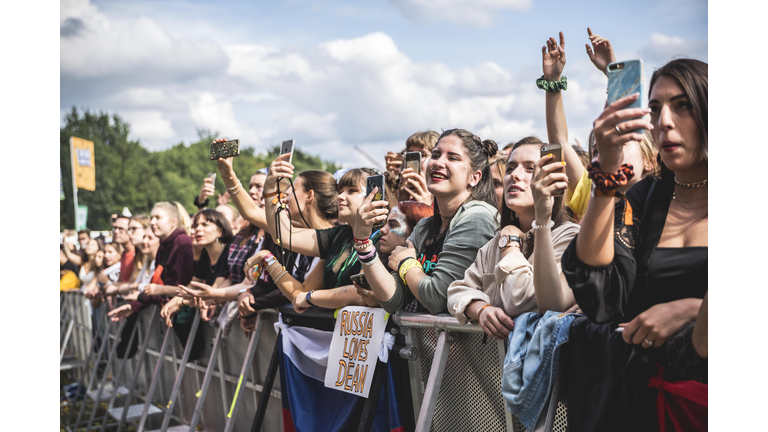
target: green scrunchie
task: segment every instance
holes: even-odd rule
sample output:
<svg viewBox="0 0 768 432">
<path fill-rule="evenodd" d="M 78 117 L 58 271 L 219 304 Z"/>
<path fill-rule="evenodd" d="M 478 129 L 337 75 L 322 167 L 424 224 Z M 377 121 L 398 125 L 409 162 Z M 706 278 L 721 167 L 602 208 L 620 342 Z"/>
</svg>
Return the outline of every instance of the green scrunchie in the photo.
<svg viewBox="0 0 768 432">
<path fill-rule="evenodd" d="M 565 75 L 561 75 L 561 79 L 558 81 L 547 81 L 542 74 L 542 77 L 536 80 L 536 84 L 538 88 L 542 89 L 548 92 L 558 92 L 562 90 L 567 90 L 567 79 Z"/>
</svg>

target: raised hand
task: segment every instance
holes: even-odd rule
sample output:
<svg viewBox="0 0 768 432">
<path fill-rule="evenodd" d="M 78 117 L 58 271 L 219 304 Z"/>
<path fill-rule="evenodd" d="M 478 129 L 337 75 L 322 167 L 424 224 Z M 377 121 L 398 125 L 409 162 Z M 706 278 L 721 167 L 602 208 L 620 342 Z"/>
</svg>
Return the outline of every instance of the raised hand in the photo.
<svg viewBox="0 0 768 432">
<path fill-rule="evenodd" d="M 412 200 L 431 205 L 433 201 L 433 195 L 428 191 L 426 181 L 423 175 L 414 172 L 412 168 L 407 168 L 401 172 L 401 180 L 399 190 L 400 200 Z"/>
<path fill-rule="evenodd" d="M 549 222 L 551 218 L 553 203 L 551 198 L 567 188 L 568 184 L 568 180 L 567 175 L 563 172 L 566 162 L 545 164 L 554 157 L 547 155 L 537 161 L 534 165 L 534 171 L 531 186 L 534 201 L 535 215 L 536 223 L 543 225 Z"/>
<path fill-rule="evenodd" d="M 288 160 L 292 154 L 287 153 L 279 156 L 273 161 L 269 168 L 268 174 L 265 180 L 264 189 L 264 193 L 274 191 L 279 180 L 283 178 L 292 178 L 294 173 L 294 167 Z"/>
<path fill-rule="evenodd" d="M 386 170 L 392 177 L 396 178 L 400 173 L 401 167 L 403 163 L 401 159 L 403 157 L 399 154 L 391 151 L 385 155 L 385 162 Z"/>
<path fill-rule="evenodd" d="M 588 30 L 589 37 L 592 47 L 588 44 L 585 44 L 587 53 L 592 63 L 602 72 L 607 75 L 607 67 L 609 64 L 617 61 L 613 48 L 611 45 L 609 40 L 593 33 L 589 27 Z"/>
<path fill-rule="evenodd" d="M 649 108 L 636 108 L 622 109 L 636 100 L 640 94 L 635 93 L 617 100 L 609 105 L 605 109 L 593 124 L 595 139 L 598 152 L 601 171 L 606 174 L 612 174 L 617 173 L 623 161 L 623 147 L 629 141 L 642 142 L 643 135 L 634 131 L 638 129 L 653 130 L 652 126 L 645 116 L 651 112 Z"/>
<path fill-rule="evenodd" d="M 203 184 L 197 201 L 201 206 L 205 201 L 205 200 L 214 195 L 215 191 L 214 181 L 211 177 L 206 177 L 203 182 Z"/>
<path fill-rule="evenodd" d="M 546 46 L 542 47 L 542 62 L 544 78 L 548 81 L 559 81 L 566 62 L 565 53 L 565 47 L 564 36 L 562 32 L 559 33 L 560 44 L 558 45 L 554 38 L 550 37 L 546 42 Z"/>
<path fill-rule="evenodd" d="M 386 220 L 389 212 L 386 207 L 388 201 L 372 201 L 378 191 L 378 187 L 374 187 L 373 191 L 365 199 L 358 208 L 353 232 L 355 238 L 362 239 L 368 238 L 371 235 L 373 226 L 377 223 Z"/>
</svg>

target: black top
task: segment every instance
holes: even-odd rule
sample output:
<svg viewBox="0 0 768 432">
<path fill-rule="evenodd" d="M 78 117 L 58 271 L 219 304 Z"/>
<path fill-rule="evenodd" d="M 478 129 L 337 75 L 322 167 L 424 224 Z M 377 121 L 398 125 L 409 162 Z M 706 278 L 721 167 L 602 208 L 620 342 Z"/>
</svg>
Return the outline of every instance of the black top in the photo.
<svg viewBox="0 0 768 432">
<path fill-rule="evenodd" d="M 577 235 L 562 256 L 562 269 L 580 307 L 590 320 L 597 323 L 614 322 L 627 322 L 654 305 L 686 298 L 702 298 L 707 291 L 707 247 L 657 248 L 665 222 L 674 186 L 673 181 L 663 181 L 649 175 L 626 193 L 627 200 L 640 221 L 639 230 L 629 242 L 636 244 L 634 252 L 626 246 L 626 239 L 620 239 L 618 235 L 614 237 L 614 260 L 610 265 L 595 267 L 586 265 L 577 257 L 575 248 Z"/>
<path fill-rule="evenodd" d="M 218 258 L 216 263 L 212 266 L 210 262 L 210 258 L 207 250 L 203 248 L 195 270 L 194 277 L 201 279 L 208 285 L 212 285 L 218 277 L 223 277 L 225 278 L 229 277 L 229 269 L 227 252 L 229 251 L 229 245 L 227 243 Z"/>
<path fill-rule="evenodd" d="M 675 369 L 668 359 L 667 347 L 647 349 L 639 345 L 627 345 L 615 328 L 618 323 L 626 323 L 654 305 L 687 298 L 703 298 L 707 290 L 708 247 L 661 248 L 657 246 L 662 233 L 674 189 L 674 181 L 647 177 L 626 193 L 626 198 L 639 222 L 637 229 L 617 230 L 614 239 L 614 260 L 609 265 L 597 267 L 585 265 L 576 255 L 576 236 L 564 253 L 561 261 L 562 269 L 578 303 L 588 320 L 574 321 L 571 328 L 568 360 L 562 364 L 569 366 L 568 399 L 568 425 L 570 431 L 658 431 L 655 400 L 659 390 L 648 388 L 649 379 L 656 371 L 657 361 L 665 368 L 665 380 L 675 380 L 667 371 Z"/>
<path fill-rule="evenodd" d="M 316 230 L 320 254 L 319 257 L 325 260 L 325 265 L 323 277 L 324 289 L 329 289 L 348 285 L 352 285 L 351 276 L 360 273 L 362 266 L 353 247 L 354 242 L 353 237 L 352 228 L 347 225 L 343 225 L 321 230 Z"/>
</svg>

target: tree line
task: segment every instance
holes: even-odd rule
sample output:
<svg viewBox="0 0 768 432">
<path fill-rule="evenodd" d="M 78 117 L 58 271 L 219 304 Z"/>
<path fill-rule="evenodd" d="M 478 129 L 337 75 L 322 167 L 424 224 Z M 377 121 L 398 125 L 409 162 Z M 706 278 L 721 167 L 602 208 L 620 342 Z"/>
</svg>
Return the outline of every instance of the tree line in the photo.
<svg viewBox="0 0 768 432">
<path fill-rule="evenodd" d="M 207 130 L 198 130 L 198 140 L 188 145 L 180 143 L 164 151 L 150 151 L 143 147 L 138 140 L 129 140 L 130 125 L 117 114 L 97 113 L 86 110 L 81 113 L 74 107 L 65 116 L 64 126 L 60 128 L 60 163 L 65 199 L 60 201 L 60 230 L 75 228 L 72 182 L 71 159 L 69 139 L 73 136 L 94 142 L 96 177 L 96 187 L 94 192 L 80 189 L 78 193 L 78 204 L 88 206 L 87 227 L 96 230 L 111 230 L 110 214 L 122 212 L 123 207 L 128 207 L 132 214 L 149 213 L 155 202 L 162 201 L 179 201 L 191 214 L 197 210 L 193 203 L 200 190 L 203 180 L 209 173 L 218 172 L 215 161 L 209 159 L 210 143 L 218 137 L 218 133 Z M 234 159 L 234 169 L 241 181 L 247 182 L 253 172 L 268 166 L 279 153 L 279 145 L 275 145 L 264 152 L 256 153 L 253 148 L 241 148 L 240 155 Z M 310 169 L 318 169 L 332 173 L 341 167 L 336 164 L 296 149 L 291 160 L 297 172 Z M 223 193 L 226 187 L 218 175 L 215 182 L 217 193 Z M 213 196 L 209 201 L 209 207 L 215 207 L 216 202 Z"/>
</svg>

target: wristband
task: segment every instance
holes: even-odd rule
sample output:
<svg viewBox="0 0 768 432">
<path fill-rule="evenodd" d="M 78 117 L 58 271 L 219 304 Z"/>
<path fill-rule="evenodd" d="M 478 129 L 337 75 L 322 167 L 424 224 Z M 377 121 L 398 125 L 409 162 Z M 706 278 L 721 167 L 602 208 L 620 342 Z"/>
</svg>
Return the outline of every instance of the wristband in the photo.
<svg viewBox="0 0 768 432">
<path fill-rule="evenodd" d="M 478 314 L 478 321 L 480 317 L 485 308 L 486 308 L 492 305 L 488 303 L 487 303 L 479 309 Z"/>
<path fill-rule="evenodd" d="M 410 258 L 400 266 L 398 272 L 405 285 L 407 286 L 407 282 L 406 277 L 408 271 L 412 269 L 417 267 L 423 271 L 422 265 L 419 261 L 414 258 Z"/>
<path fill-rule="evenodd" d="M 276 190 L 275 191 L 268 193 L 263 194 L 263 197 L 266 198 L 270 198 L 278 195 L 279 194 L 281 193 Z"/>
<path fill-rule="evenodd" d="M 544 225 L 537 225 L 535 221 L 535 220 L 531 222 L 531 228 L 532 230 L 536 230 L 540 229 L 547 228 L 551 229 L 554 225 L 554 221 L 551 220 Z"/>
<path fill-rule="evenodd" d="M 250 288 L 244 288 L 240 290 L 239 289 L 238 296 L 243 293 L 247 291 L 249 291 Z"/>
<path fill-rule="evenodd" d="M 372 259 L 368 260 L 369 261 L 360 260 L 362 265 L 365 266 L 371 266 L 377 262 L 379 261 L 379 259 L 378 254 L 374 254 Z"/>
<path fill-rule="evenodd" d="M 367 260 L 372 259 L 372 258 L 376 253 L 376 252 L 375 248 L 371 250 L 371 252 L 365 255 L 359 255 L 358 257 L 360 261 Z"/>
<path fill-rule="evenodd" d="M 359 245 L 366 244 L 369 242 L 370 242 L 370 240 L 369 238 L 359 239 L 353 237 L 354 242 Z"/>
</svg>

